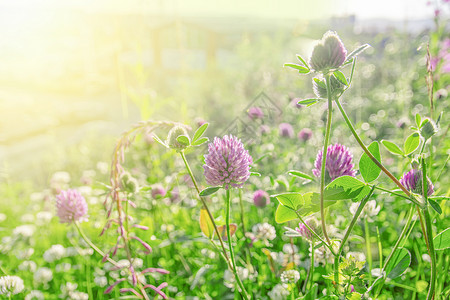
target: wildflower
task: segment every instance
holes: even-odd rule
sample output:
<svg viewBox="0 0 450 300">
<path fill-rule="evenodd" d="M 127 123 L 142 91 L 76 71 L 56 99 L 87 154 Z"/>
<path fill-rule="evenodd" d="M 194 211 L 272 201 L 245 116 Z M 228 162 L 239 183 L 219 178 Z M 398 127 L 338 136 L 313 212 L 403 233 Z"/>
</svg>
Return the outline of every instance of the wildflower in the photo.
<svg viewBox="0 0 450 300">
<path fill-rule="evenodd" d="M 65 191 L 61 191 L 59 195 L 56 196 L 56 200 L 57 214 L 60 219 L 60 223 L 70 223 L 78 221 L 82 222 L 83 221 L 87 220 L 88 207 L 85 199 L 78 191 L 73 189 L 70 189 Z"/>
<path fill-rule="evenodd" d="M 298 139 L 304 142 L 308 141 L 312 136 L 312 130 L 308 128 L 303 128 L 298 134 Z"/>
<path fill-rule="evenodd" d="M 339 177 L 346 175 L 354 177 L 356 175 L 356 171 L 353 168 L 352 160 L 353 156 L 347 147 L 340 144 L 336 144 L 334 145 L 329 145 L 327 149 L 326 169 L 328 173 L 330 179 L 333 180 Z M 313 169 L 313 173 L 316 177 L 320 177 L 321 171 L 323 151 L 321 149 L 317 155 L 315 163 L 315 169 Z"/>
<path fill-rule="evenodd" d="M 251 107 L 248 111 L 248 115 L 250 119 L 254 120 L 257 119 L 262 119 L 264 117 L 264 113 L 261 108 L 257 107 Z"/>
<path fill-rule="evenodd" d="M 321 40 L 314 48 L 311 55 L 309 63 L 312 68 L 313 69 L 318 72 L 326 72 L 331 69 L 335 69 L 340 67 L 344 62 L 346 58 L 347 52 L 342 42 L 336 32 L 328 31 L 323 36 Z"/>
<path fill-rule="evenodd" d="M 34 234 L 35 230 L 35 226 L 26 224 L 27 225 L 21 225 L 17 227 L 13 230 L 13 236 L 21 236 L 25 238 L 29 238 Z"/>
<path fill-rule="evenodd" d="M 50 212 L 45 211 L 41 211 L 36 214 L 36 224 L 40 226 L 47 224 L 50 222 L 53 216 L 54 215 Z"/>
<path fill-rule="evenodd" d="M 31 290 L 30 293 L 25 296 L 25 300 L 44 300 L 44 295 L 41 291 L 37 290 Z"/>
<path fill-rule="evenodd" d="M 420 131 L 420 134 L 425 140 L 426 141 L 438 132 L 438 128 L 436 124 L 433 120 L 429 119 L 425 119 L 429 121 L 427 122 L 423 125 L 423 126 Z"/>
<path fill-rule="evenodd" d="M 289 284 L 295 284 L 300 278 L 300 274 L 298 271 L 294 270 L 287 270 L 282 273 L 280 277 L 282 283 Z"/>
<path fill-rule="evenodd" d="M 5 214 L 1 213 L 0 214 L 0 222 L 2 222 L 6 220 L 7 216 Z"/>
<path fill-rule="evenodd" d="M 89 295 L 87 293 L 76 291 L 69 293 L 69 299 L 72 300 L 89 300 Z"/>
<path fill-rule="evenodd" d="M 267 223 L 259 223 L 261 224 L 257 224 L 252 227 L 252 231 L 256 240 L 261 240 L 267 243 L 267 242 L 272 240 L 276 238 L 276 232 L 275 227 Z"/>
<path fill-rule="evenodd" d="M 256 190 L 253 195 L 253 199 L 255 206 L 260 207 L 264 207 L 268 204 L 270 203 L 270 198 L 267 192 L 266 192 L 262 190 Z"/>
<path fill-rule="evenodd" d="M 284 137 L 293 138 L 294 136 L 294 131 L 292 125 L 288 123 L 281 123 L 279 126 L 279 132 L 280 136 Z"/>
<path fill-rule="evenodd" d="M 181 126 L 175 126 L 169 131 L 166 143 L 170 148 L 179 151 L 184 149 L 188 146 L 179 142 L 178 142 L 177 138 L 181 136 L 182 136 L 186 137 L 189 141 L 189 137 L 187 132 L 185 128 Z"/>
<path fill-rule="evenodd" d="M 200 127 L 206 123 L 206 122 L 207 121 L 202 118 L 199 117 L 195 118 L 195 123 L 196 123 L 198 127 Z"/>
<path fill-rule="evenodd" d="M 159 185 L 156 185 L 152 188 L 151 193 L 152 197 L 155 199 L 161 198 L 165 196 L 167 192 L 166 191 L 163 186 L 158 184 Z"/>
<path fill-rule="evenodd" d="M 108 283 L 107 278 L 104 276 L 98 276 L 94 278 L 94 282 L 97 286 L 101 287 L 105 287 Z"/>
<path fill-rule="evenodd" d="M 253 162 L 251 157 L 240 140 L 238 138 L 231 135 L 225 135 L 222 139 L 215 137 L 213 143 L 208 144 L 208 154 L 205 156 L 204 173 L 207 183 L 214 186 L 222 186 L 227 190 L 230 186 L 232 187 L 241 188 L 250 176 L 250 166 Z"/>
<path fill-rule="evenodd" d="M 269 298 L 272 300 L 283 300 L 287 298 L 290 294 L 290 290 L 289 292 L 288 287 L 286 284 L 278 284 L 274 286 L 274 287 L 268 294 Z"/>
<path fill-rule="evenodd" d="M 261 125 L 259 129 L 259 132 L 262 134 L 260 135 L 264 135 L 270 133 L 270 127 L 266 125 Z"/>
<path fill-rule="evenodd" d="M 328 98 L 328 96 L 326 84 L 325 80 L 322 78 L 314 78 L 313 81 L 313 90 L 315 95 L 319 98 Z M 333 98 L 341 94 L 344 90 L 344 86 L 333 74 L 330 78 L 330 86 L 331 94 Z"/>
<path fill-rule="evenodd" d="M 50 180 L 50 186 L 53 192 L 58 193 L 64 189 L 68 188 L 68 184 L 70 183 L 71 179 L 71 177 L 69 173 L 64 171 L 59 171 L 61 172 L 55 172 L 52 176 Z"/>
<path fill-rule="evenodd" d="M 237 266 L 236 269 L 237 272 L 239 277 L 242 281 L 246 280 L 250 280 L 252 281 L 256 278 L 257 278 L 258 274 L 255 270 L 252 274 L 248 269 L 243 267 Z M 235 283 L 235 277 L 233 273 L 228 268 L 224 273 L 224 285 L 230 289 L 234 289 Z"/>
<path fill-rule="evenodd" d="M 52 271 L 48 268 L 44 267 L 40 267 L 42 268 L 37 269 L 33 276 L 35 283 L 39 284 L 41 283 L 45 284 L 52 280 L 53 279 L 53 275 Z"/>
<path fill-rule="evenodd" d="M 381 209 L 381 207 L 376 205 L 376 200 L 371 200 L 366 203 L 361 213 L 361 217 L 363 218 L 367 218 L 369 222 L 373 222 L 372 217 L 376 217 Z M 352 203 L 349 210 L 350 210 L 351 214 L 355 214 L 358 208 L 360 203 L 358 202 L 354 202 L 356 203 Z"/>
<path fill-rule="evenodd" d="M 21 293 L 24 289 L 24 283 L 22 279 L 20 277 L 16 276 L 12 276 L 6 275 L 8 276 L 4 276 L 0 277 L 0 295 L 4 295 L 8 297 Z"/>
<path fill-rule="evenodd" d="M 296 231 L 304 238 L 310 242 L 314 242 L 314 241 L 316 238 L 312 232 L 302 223 L 299 223 L 298 227 L 295 228 Z M 314 218 L 310 218 L 310 219 L 305 220 L 305 222 L 310 228 L 316 232 L 317 228 L 318 228 L 317 223 L 317 222 Z"/>
<path fill-rule="evenodd" d="M 66 250 L 62 245 L 58 244 L 54 245 L 52 245 L 49 249 L 44 252 L 43 257 L 45 261 L 51 263 L 55 261 L 65 257 L 66 255 Z"/>
<path fill-rule="evenodd" d="M 334 261 L 334 256 L 328 249 L 323 246 L 320 247 L 315 249 L 314 250 L 315 266 L 317 266 L 320 264 L 324 265 L 328 263 L 328 264 L 332 264 Z M 340 246 L 340 242 L 335 240 L 333 241 L 332 242 L 332 247 L 333 251 L 337 252 Z"/>
<path fill-rule="evenodd" d="M 121 181 L 121 185 L 123 189 L 131 193 L 134 193 L 138 191 L 139 189 L 139 184 L 137 180 L 133 177 L 132 177 L 130 173 L 126 172 L 123 172 L 120 177 Z"/>
<path fill-rule="evenodd" d="M 33 261 L 23 261 L 18 267 L 19 270 L 22 271 L 27 271 L 32 272 L 32 273 L 36 271 L 37 266 L 35 262 Z"/>
<path fill-rule="evenodd" d="M 409 190 L 413 192 L 418 194 L 422 194 L 423 187 L 422 184 L 422 176 L 423 176 L 421 171 L 416 169 L 411 169 L 410 171 L 404 174 L 400 180 L 400 183 L 406 187 Z M 434 187 L 430 179 L 428 177 L 427 180 L 427 184 L 428 188 L 427 195 L 430 196 L 434 191 Z"/>
</svg>

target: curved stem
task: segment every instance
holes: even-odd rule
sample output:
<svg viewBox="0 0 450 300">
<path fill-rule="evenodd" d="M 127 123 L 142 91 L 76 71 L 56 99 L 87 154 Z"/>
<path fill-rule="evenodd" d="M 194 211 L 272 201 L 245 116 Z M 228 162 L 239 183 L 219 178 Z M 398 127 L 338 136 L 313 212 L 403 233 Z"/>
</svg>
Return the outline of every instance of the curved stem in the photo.
<svg viewBox="0 0 450 300">
<path fill-rule="evenodd" d="M 221 245 L 223 255 L 231 271 L 233 268 L 231 264 L 230 263 L 224 243 L 220 233 L 219 232 L 217 226 L 213 217 L 204 198 L 200 195 L 200 190 L 197 183 L 192 171 L 187 160 L 183 151 L 181 151 L 180 154 L 192 181 L 202 203 L 204 208 L 205 208 L 212 223 L 214 228 L 215 233 L 218 238 Z"/>
<path fill-rule="evenodd" d="M 339 283 L 339 260 L 345 244 L 350 235 L 350 234 L 360 215 L 364 207 L 368 200 L 372 195 L 375 189 L 375 186 L 372 186 L 372 188 L 368 195 L 364 197 L 360 204 L 347 229 L 343 239 L 342 240 L 334 260 L 334 280 L 338 285 Z"/>
<path fill-rule="evenodd" d="M 320 182 L 320 208 L 322 231 L 325 238 L 329 244 L 331 243 L 326 230 L 325 216 L 324 205 L 324 196 L 326 168 L 327 150 L 331 131 L 332 115 L 332 100 L 330 80 L 330 75 L 327 74 L 325 77 L 326 79 L 327 94 L 328 100 L 328 105 L 327 124 L 326 129 L 323 149 L 322 156 L 322 160 Z"/>
<path fill-rule="evenodd" d="M 226 219 L 227 237 L 232 265 L 233 265 L 233 270 L 235 278 L 241 290 L 241 294 L 245 299 L 249 299 L 243 284 L 238 274 L 235 261 L 234 252 L 232 244 L 232 240 L 230 226 L 230 220 L 231 202 L 230 191 L 228 188 L 226 191 Z"/>
<path fill-rule="evenodd" d="M 314 248 L 312 244 L 311 247 L 311 262 L 309 276 L 309 286 L 306 286 L 310 289 L 312 288 L 313 284 L 314 264 Z"/>
</svg>

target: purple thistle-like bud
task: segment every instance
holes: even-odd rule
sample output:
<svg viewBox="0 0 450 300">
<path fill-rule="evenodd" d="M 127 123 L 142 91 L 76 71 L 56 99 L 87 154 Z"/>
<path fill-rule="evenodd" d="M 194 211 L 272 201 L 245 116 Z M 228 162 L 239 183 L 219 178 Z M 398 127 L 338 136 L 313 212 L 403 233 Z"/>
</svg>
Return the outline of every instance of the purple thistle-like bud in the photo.
<svg viewBox="0 0 450 300">
<path fill-rule="evenodd" d="M 123 288 L 119 290 L 121 294 L 122 293 L 126 293 L 130 292 L 134 294 L 140 299 L 142 299 L 143 298 L 141 294 L 138 293 L 135 289 L 129 288 Z"/>
<path fill-rule="evenodd" d="M 122 278 L 118 280 L 108 287 L 104 292 L 104 294 L 108 294 L 111 293 L 111 292 L 115 286 L 124 281 L 126 280 L 123 278 Z"/>
<path fill-rule="evenodd" d="M 132 236 L 131 239 L 134 239 L 141 243 L 144 248 L 146 249 L 145 253 L 148 254 L 152 252 L 152 250 L 151 246 L 138 237 L 134 236 Z"/>
<path fill-rule="evenodd" d="M 87 217 L 88 207 L 85 199 L 78 191 L 73 189 L 70 189 L 66 191 L 61 191 L 56 197 L 56 202 L 57 214 L 60 219 L 60 223 L 71 223 L 77 221 L 86 221 Z"/>
<path fill-rule="evenodd" d="M 267 192 L 263 190 L 256 190 L 253 195 L 253 199 L 255 206 L 260 207 L 264 207 L 268 204 L 270 203 L 270 198 Z"/>
<path fill-rule="evenodd" d="M 165 282 L 156 287 L 154 285 L 148 284 L 144 286 L 144 289 L 150 288 L 161 296 L 164 298 L 162 299 L 168 299 L 168 298 L 165 294 L 165 293 L 160 290 L 163 288 L 164 288 L 168 286 L 168 283 Z"/>
<path fill-rule="evenodd" d="M 251 107 L 248 111 L 248 115 L 250 119 L 254 120 L 257 119 L 262 119 L 264 117 L 264 113 L 261 108 L 257 107 Z"/>
<path fill-rule="evenodd" d="M 302 237 L 311 242 L 313 242 L 316 238 L 312 232 L 302 223 L 299 223 L 298 227 L 295 228 L 295 229 Z M 310 219 L 305 220 L 305 222 L 310 228 L 316 232 L 317 232 L 317 222 L 314 218 L 310 218 Z"/>
<path fill-rule="evenodd" d="M 343 64 L 345 60 L 347 55 L 347 51 L 345 47 L 336 32 L 329 31 L 324 34 L 322 38 L 314 48 L 309 62 L 311 67 L 316 71 L 327 71 L 331 69 L 335 69 L 339 67 Z"/>
<path fill-rule="evenodd" d="M 312 130 L 308 128 L 303 128 L 298 134 L 298 139 L 305 142 L 309 140 L 312 136 Z"/>
<path fill-rule="evenodd" d="M 169 274 L 170 272 L 164 269 L 158 268 L 147 268 L 143 270 L 142 269 L 141 274 L 150 273 L 156 272 L 162 274 Z"/>
<path fill-rule="evenodd" d="M 166 190 L 160 185 L 156 185 L 156 186 L 152 188 L 151 193 L 152 197 L 155 199 L 161 198 L 165 196 L 166 194 Z"/>
<path fill-rule="evenodd" d="M 250 165 L 253 163 L 252 158 L 244 147 L 240 139 L 231 135 L 225 135 L 222 139 L 215 137 L 213 143 L 208 144 L 208 153 L 205 157 L 205 164 L 203 165 L 205 178 L 208 184 L 214 186 L 222 186 L 226 189 L 233 187 L 241 188 L 250 176 Z"/>
<path fill-rule="evenodd" d="M 137 224 L 133 224 L 133 227 L 143 230 L 147 230 L 150 229 L 146 226 Z"/>
<path fill-rule="evenodd" d="M 279 124 L 279 132 L 280 136 L 284 137 L 293 138 L 294 136 L 294 131 L 292 125 L 288 123 L 283 123 Z"/>
<path fill-rule="evenodd" d="M 400 180 L 400 183 L 406 187 L 409 190 L 413 192 L 418 194 L 422 194 L 423 187 L 422 184 L 422 179 L 423 175 L 421 171 L 416 169 L 411 169 L 410 171 L 404 174 Z M 427 195 L 430 196 L 434 191 L 434 187 L 430 179 L 427 176 L 427 184 L 428 188 Z"/>
<path fill-rule="evenodd" d="M 339 177 L 346 175 L 354 177 L 357 171 L 353 170 L 352 158 L 353 156 L 349 149 L 343 145 L 339 144 L 334 145 L 329 145 L 327 149 L 326 169 L 331 180 L 333 180 Z M 320 177 L 321 171 L 323 151 L 319 150 L 315 163 L 315 169 L 311 170 L 316 177 Z"/>
</svg>

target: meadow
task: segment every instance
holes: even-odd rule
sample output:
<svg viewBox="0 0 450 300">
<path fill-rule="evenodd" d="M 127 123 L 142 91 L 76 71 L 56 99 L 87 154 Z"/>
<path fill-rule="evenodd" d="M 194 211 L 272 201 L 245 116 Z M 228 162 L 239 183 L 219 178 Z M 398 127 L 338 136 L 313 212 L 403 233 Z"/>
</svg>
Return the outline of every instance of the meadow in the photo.
<svg viewBox="0 0 450 300">
<path fill-rule="evenodd" d="M 7 299 L 400 299 L 450 299 L 450 224 L 449 185 L 448 92 L 450 81 L 450 42 L 445 25 L 437 22 L 434 30 L 412 34 L 393 30 L 377 34 L 333 33 L 321 28 L 300 38 L 285 34 L 269 37 L 263 35 L 242 40 L 234 49 L 236 55 L 227 69 L 208 68 L 203 72 L 172 75 L 136 67 L 123 70 L 126 83 L 120 90 L 128 96 L 128 111 L 140 120 L 120 134 L 116 132 L 81 139 L 57 154 L 47 154 L 27 176 L 3 174 L 0 184 L 0 297 Z M 158 92 L 141 97 L 139 93 L 147 83 L 164 82 Z"/>
</svg>

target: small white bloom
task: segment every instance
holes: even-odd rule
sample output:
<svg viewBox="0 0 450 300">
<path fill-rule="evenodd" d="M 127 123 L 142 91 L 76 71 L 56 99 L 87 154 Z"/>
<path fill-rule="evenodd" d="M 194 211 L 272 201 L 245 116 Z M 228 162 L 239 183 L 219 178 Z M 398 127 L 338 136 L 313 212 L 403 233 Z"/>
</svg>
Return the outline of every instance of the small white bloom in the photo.
<svg viewBox="0 0 450 300">
<path fill-rule="evenodd" d="M 0 277 L 0 295 L 4 295 L 8 296 L 15 295 L 22 292 L 24 289 L 24 283 L 22 279 L 20 277 L 16 276 L 12 276 L 6 275 L 8 276 L 4 276 Z"/>
<path fill-rule="evenodd" d="M 28 271 L 34 273 L 36 270 L 37 266 L 35 262 L 33 261 L 23 261 L 18 267 L 19 270 L 22 271 Z"/>
<path fill-rule="evenodd" d="M 57 272 L 69 272 L 71 270 L 72 266 L 70 263 L 63 263 L 56 265 L 55 270 Z"/>
<path fill-rule="evenodd" d="M 35 283 L 39 284 L 41 283 L 45 284 L 49 282 L 53 279 L 53 275 L 52 271 L 48 268 L 44 267 L 40 267 L 42 268 L 37 269 L 33 276 Z"/>
<path fill-rule="evenodd" d="M 69 292 L 69 299 L 74 300 L 89 300 L 89 297 L 87 293 L 79 292 L 80 291 Z"/>
<path fill-rule="evenodd" d="M 2 222 L 6 220 L 7 218 L 7 216 L 5 214 L 1 213 L 0 214 L 0 222 Z"/>
<path fill-rule="evenodd" d="M 272 300 L 285 300 L 290 294 L 288 287 L 286 284 L 277 284 L 268 294 L 269 298 Z"/>
<path fill-rule="evenodd" d="M 252 231 L 256 239 L 261 240 L 267 243 L 272 240 L 276 238 L 276 232 L 275 227 L 267 223 L 259 223 L 261 224 L 257 224 L 252 227 Z"/>
<path fill-rule="evenodd" d="M 132 266 L 136 269 L 140 269 L 143 265 L 143 260 L 140 258 L 135 258 L 132 263 Z"/>
<path fill-rule="evenodd" d="M 234 289 L 235 283 L 235 277 L 233 273 L 230 270 L 226 269 L 224 275 L 224 285 L 229 288 L 232 289 Z M 250 278 L 250 274 L 249 269 L 238 266 L 236 268 L 238 275 L 241 280 L 242 281 L 246 280 Z"/>
<path fill-rule="evenodd" d="M 362 218 L 368 218 L 366 219 L 370 222 L 374 222 L 373 221 L 372 217 L 376 217 L 381 209 L 381 207 L 377 205 L 376 200 L 371 200 L 366 203 L 366 204 L 363 209 L 360 216 Z M 349 210 L 350 210 L 351 214 L 355 214 L 358 208 L 360 203 L 356 202 L 357 203 L 352 203 Z"/>
<path fill-rule="evenodd" d="M 22 223 L 33 223 L 35 219 L 34 215 L 30 214 L 25 214 L 23 215 L 22 215 L 20 220 L 21 220 Z"/>
<path fill-rule="evenodd" d="M 350 255 L 351 256 L 357 260 L 357 261 L 364 262 L 366 261 L 366 257 L 364 253 L 362 252 L 349 252 L 346 254 L 346 258 L 349 259 Z"/>
<path fill-rule="evenodd" d="M 21 260 L 29 259 L 33 254 L 34 253 L 34 249 L 32 248 L 26 248 L 28 249 L 21 250 L 17 250 L 15 254 L 18 259 Z"/>
<path fill-rule="evenodd" d="M 54 215 L 50 212 L 46 211 L 41 211 L 36 214 L 36 224 L 39 226 L 41 226 L 49 223 L 51 220 L 53 216 Z"/>
<path fill-rule="evenodd" d="M 26 295 L 25 300 L 44 300 L 44 295 L 41 291 L 37 290 L 33 290 L 28 294 Z"/>
<path fill-rule="evenodd" d="M 104 276 L 99 276 L 94 278 L 94 282 L 97 286 L 101 287 L 105 287 L 108 283 L 107 278 Z"/>
<path fill-rule="evenodd" d="M 16 227 L 13 231 L 13 236 L 21 236 L 25 238 L 29 238 L 30 237 L 34 234 L 35 230 L 35 226 L 33 225 L 25 224 L 27 225 L 23 225 Z"/>
<path fill-rule="evenodd" d="M 283 252 L 287 254 L 297 253 L 298 251 L 298 250 L 297 246 L 289 243 L 283 245 Z"/>
<path fill-rule="evenodd" d="M 280 277 L 282 283 L 286 283 L 286 284 L 290 283 L 291 284 L 295 284 L 300 278 L 300 274 L 298 271 L 294 270 L 287 270 L 282 273 Z"/>
<path fill-rule="evenodd" d="M 62 245 L 58 244 L 54 245 L 52 245 L 51 248 L 45 251 L 43 257 L 45 261 L 50 263 L 63 258 L 66 257 L 66 250 Z"/>
</svg>

